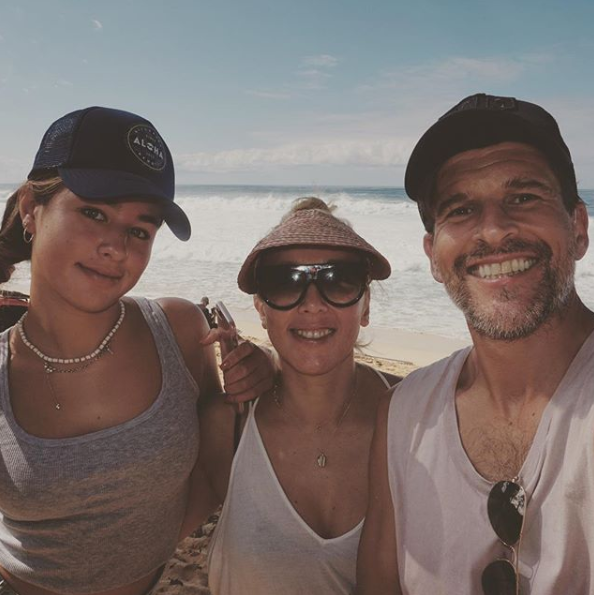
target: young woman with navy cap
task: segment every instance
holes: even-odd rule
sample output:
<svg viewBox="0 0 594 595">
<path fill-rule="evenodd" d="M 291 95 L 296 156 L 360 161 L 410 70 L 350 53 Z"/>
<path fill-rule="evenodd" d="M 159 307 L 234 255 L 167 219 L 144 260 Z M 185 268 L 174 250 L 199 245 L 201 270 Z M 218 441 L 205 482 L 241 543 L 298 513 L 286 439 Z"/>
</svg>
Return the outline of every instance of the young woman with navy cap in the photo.
<svg viewBox="0 0 594 595">
<path fill-rule="evenodd" d="M 70 113 L 52 124 L 43 139 L 27 182 L 16 191 L 13 207 L 0 231 L 0 281 L 8 280 L 15 263 L 31 259 L 30 308 L 14 328 L 0 334 L 0 593 L 27 595 L 143 595 L 151 590 L 190 519 L 199 516 L 196 507 L 210 508 L 200 489 L 200 472 L 196 464 L 198 448 L 197 399 L 200 394 L 221 392 L 212 349 L 199 343 L 209 328 L 199 308 L 178 298 L 153 301 L 124 297 L 134 286 L 147 266 L 155 236 L 163 220 L 181 241 L 190 238 L 190 222 L 174 200 L 174 173 L 170 150 L 151 123 L 133 113 L 96 107 Z"/>
</svg>

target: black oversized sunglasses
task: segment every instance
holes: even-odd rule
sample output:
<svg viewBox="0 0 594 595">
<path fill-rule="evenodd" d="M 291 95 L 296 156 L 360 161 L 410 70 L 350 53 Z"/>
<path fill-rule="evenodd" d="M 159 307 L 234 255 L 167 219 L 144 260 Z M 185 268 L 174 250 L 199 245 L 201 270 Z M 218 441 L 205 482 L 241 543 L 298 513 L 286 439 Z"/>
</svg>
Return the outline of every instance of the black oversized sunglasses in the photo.
<svg viewBox="0 0 594 595">
<path fill-rule="evenodd" d="M 524 488 L 514 481 L 500 481 L 494 485 L 489 494 L 487 506 L 488 516 L 491 524 L 500 541 L 512 551 L 512 561 L 503 558 L 490 563 L 484 570 L 482 574 L 482 588 L 485 595 L 519 595 L 518 566 L 518 554 L 514 546 L 520 541 L 526 508 L 526 494 Z"/>
<path fill-rule="evenodd" d="M 285 264 L 259 266 L 256 271 L 256 279 L 257 293 L 264 302 L 274 309 L 287 310 L 294 308 L 303 301 L 309 286 L 313 283 L 324 300 L 333 306 L 340 308 L 346 308 L 358 302 L 364 294 L 369 281 L 368 267 L 365 263 L 355 262 L 336 262 L 338 263 L 297 265 Z"/>
</svg>

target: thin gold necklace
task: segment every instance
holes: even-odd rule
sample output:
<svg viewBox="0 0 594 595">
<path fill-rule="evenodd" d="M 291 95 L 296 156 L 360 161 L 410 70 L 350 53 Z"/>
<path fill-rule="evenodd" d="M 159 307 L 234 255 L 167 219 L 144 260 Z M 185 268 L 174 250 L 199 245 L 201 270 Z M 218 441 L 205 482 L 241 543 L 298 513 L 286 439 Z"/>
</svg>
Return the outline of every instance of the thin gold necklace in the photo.
<svg viewBox="0 0 594 595">
<path fill-rule="evenodd" d="M 336 425 L 326 445 L 326 449 L 335 437 L 352 404 L 357 392 L 358 384 L 358 379 L 357 370 L 355 367 L 355 373 L 353 383 L 353 389 L 345 401 L 340 415 L 337 420 Z M 273 392 L 273 399 L 276 405 L 282 412 L 284 416 L 288 419 L 290 414 L 283 403 L 283 396 L 280 390 L 281 386 L 278 381 L 274 383 Z M 316 465 L 320 468 L 326 467 L 328 463 L 328 457 L 322 448 L 317 447 Z M 331 423 L 332 418 L 329 419 L 317 425 L 313 433 L 314 435 Z M 293 418 L 300 424 L 296 416 L 293 414 Z"/>
<path fill-rule="evenodd" d="M 58 399 L 51 380 L 52 373 L 63 373 L 70 374 L 83 371 L 95 362 L 108 353 L 112 355 L 111 342 L 115 334 L 120 327 L 124 319 L 126 311 L 124 302 L 119 300 L 120 314 L 116 322 L 112 328 L 94 351 L 87 355 L 71 358 L 59 358 L 46 355 L 29 340 L 25 332 L 24 325 L 24 321 L 27 315 L 26 311 L 16 324 L 17 330 L 21 340 L 37 357 L 43 361 L 46 382 L 54 401 L 54 406 L 56 410 L 61 410 L 61 404 Z M 59 368 L 55 365 L 68 365 L 73 366 L 68 368 Z"/>
</svg>

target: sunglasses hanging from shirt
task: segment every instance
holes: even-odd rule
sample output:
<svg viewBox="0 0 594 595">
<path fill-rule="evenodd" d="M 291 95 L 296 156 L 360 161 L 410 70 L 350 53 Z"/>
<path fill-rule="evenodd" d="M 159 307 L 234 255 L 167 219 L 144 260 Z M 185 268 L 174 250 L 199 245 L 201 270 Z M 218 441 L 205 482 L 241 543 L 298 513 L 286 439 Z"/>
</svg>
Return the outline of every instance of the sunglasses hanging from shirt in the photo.
<svg viewBox="0 0 594 595">
<path fill-rule="evenodd" d="M 482 586 L 484 595 L 519 595 L 518 564 L 518 553 L 514 546 L 519 543 L 521 537 L 526 507 L 526 494 L 524 488 L 514 481 L 500 481 L 493 486 L 489 495 L 487 505 L 488 517 L 495 532 L 502 543 L 512 552 L 513 562 L 505 558 L 499 559 L 489 564 L 482 573 Z"/>
</svg>

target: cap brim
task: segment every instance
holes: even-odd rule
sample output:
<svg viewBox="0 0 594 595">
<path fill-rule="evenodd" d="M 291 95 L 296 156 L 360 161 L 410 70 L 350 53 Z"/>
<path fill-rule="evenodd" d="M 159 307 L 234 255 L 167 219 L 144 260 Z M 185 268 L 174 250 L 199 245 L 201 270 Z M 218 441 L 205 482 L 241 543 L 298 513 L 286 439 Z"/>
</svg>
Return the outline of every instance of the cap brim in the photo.
<svg viewBox="0 0 594 595">
<path fill-rule="evenodd" d="M 478 112 L 468 111 L 450 115 L 434 124 L 421 138 L 413 150 L 408 163 L 405 175 L 405 189 L 409 197 L 416 201 L 420 200 L 428 182 L 436 171 L 450 158 L 462 152 L 504 142 L 524 142 L 533 145 L 556 163 L 566 163 L 568 158 L 563 148 L 550 136 L 522 117 L 510 112 Z"/>
<path fill-rule="evenodd" d="M 130 198 L 156 201 L 165 206 L 163 216 L 165 221 L 171 230 L 178 239 L 185 241 L 191 237 L 191 225 L 185 213 L 173 200 L 171 196 L 145 178 L 126 172 L 114 170 L 80 169 L 58 168 L 58 172 L 65 186 L 74 193 L 87 200 L 104 200 Z"/>
<path fill-rule="evenodd" d="M 181 241 L 187 241 L 191 236 L 191 225 L 187 216 L 180 206 L 173 202 L 170 201 L 164 204 L 165 208 L 164 219 L 173 234 Z"/>
</svg>

